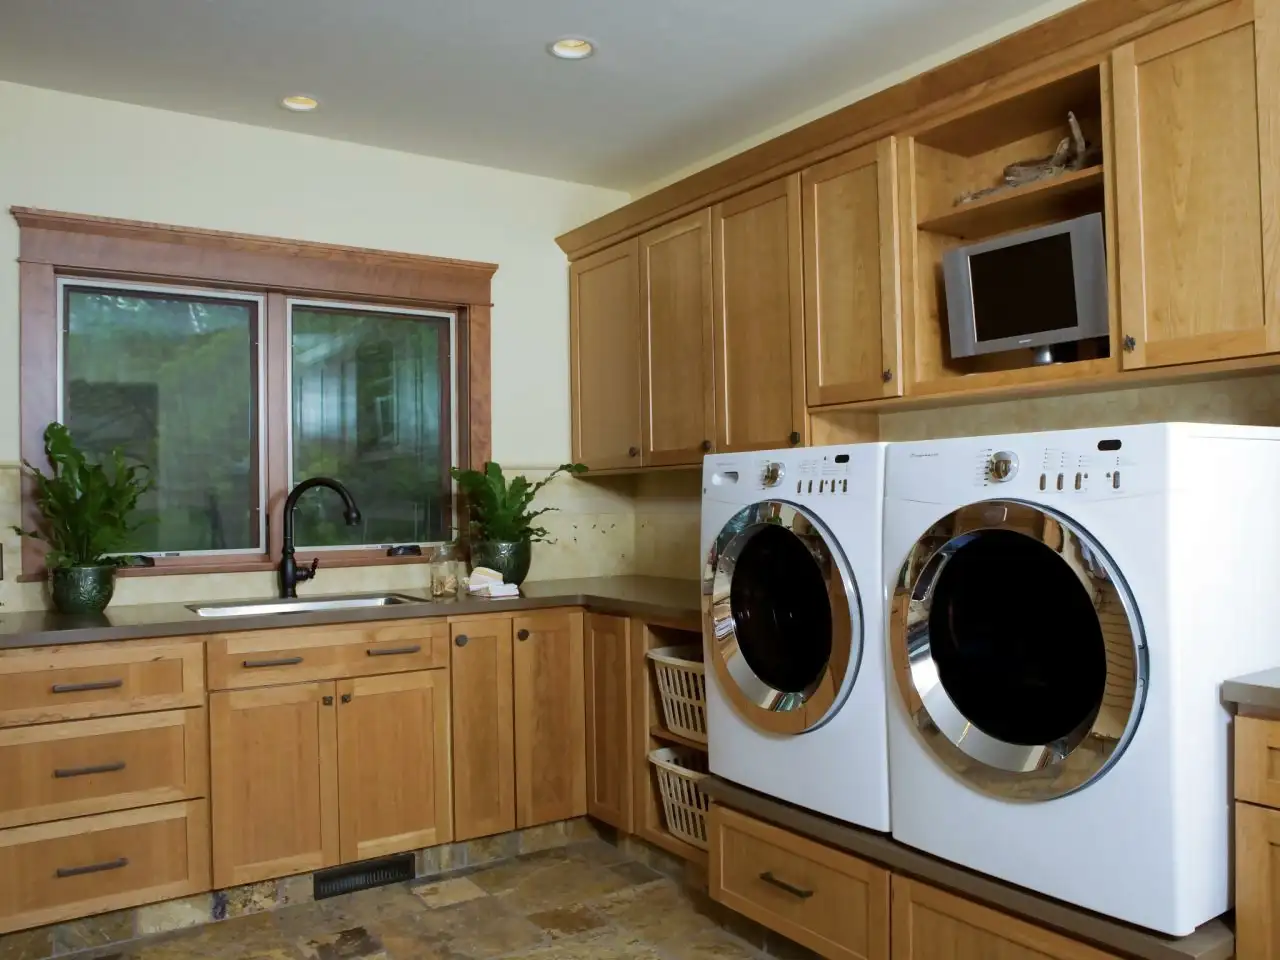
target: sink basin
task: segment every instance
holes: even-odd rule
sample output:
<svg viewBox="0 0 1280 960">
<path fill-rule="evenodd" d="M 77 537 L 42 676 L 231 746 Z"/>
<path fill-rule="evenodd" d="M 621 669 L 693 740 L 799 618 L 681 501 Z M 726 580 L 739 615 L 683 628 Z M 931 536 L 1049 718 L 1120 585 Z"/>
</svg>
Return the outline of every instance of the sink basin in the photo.
<svg viewBox="0 0 1280 960">
<path fill-rule="evenodd" d="M 365 595 L 292 599 L 282 599 L 214 604 L 193 604 L 186 607 L 200 617 L 238 617 L 363 609 L 412 604 L 422 604 L 428 601 L 400 594 L 373 594 Z"/>
</svg>

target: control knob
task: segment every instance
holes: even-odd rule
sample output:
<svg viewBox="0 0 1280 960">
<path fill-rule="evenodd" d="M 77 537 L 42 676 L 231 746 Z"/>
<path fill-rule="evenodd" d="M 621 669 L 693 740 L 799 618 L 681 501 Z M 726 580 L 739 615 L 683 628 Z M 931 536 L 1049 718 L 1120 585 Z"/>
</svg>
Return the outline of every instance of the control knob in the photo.
<svg viewBox="0 0 1280 960">
<path fill-rule="evenodd" d="M 765 487 L 774 487 L 780 484 L 785 475 L 785 469 L 782 463 L 774 461 L 766 464 L 763 469 L 762 474 L 762 482 Z"/>
<path fill-rule="evenodd" d="M 1001 451 L 994 454 L 989 461 L 988 470 L 989 476 L 993 481 L 1002 483 L 1010 480 L 1016 475 L 1019 464 L 1017 455 L 1011 451 Z"/>
</svg>

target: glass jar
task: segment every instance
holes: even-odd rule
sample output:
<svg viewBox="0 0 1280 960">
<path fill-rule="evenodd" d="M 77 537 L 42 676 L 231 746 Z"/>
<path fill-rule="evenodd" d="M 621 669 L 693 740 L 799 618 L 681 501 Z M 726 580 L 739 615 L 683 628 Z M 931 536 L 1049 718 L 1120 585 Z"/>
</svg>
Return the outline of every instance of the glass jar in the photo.
<svg viewBox="0 0 1280 960">
<path fill-rule="evenodd" d="M 433 600 L 453 600 L 466 593 L 467 566 L 461 555 L 461 551 L 457 544 L 441 544 L 432 556 L 430 579 L 430 593 Z"/>
</svg>

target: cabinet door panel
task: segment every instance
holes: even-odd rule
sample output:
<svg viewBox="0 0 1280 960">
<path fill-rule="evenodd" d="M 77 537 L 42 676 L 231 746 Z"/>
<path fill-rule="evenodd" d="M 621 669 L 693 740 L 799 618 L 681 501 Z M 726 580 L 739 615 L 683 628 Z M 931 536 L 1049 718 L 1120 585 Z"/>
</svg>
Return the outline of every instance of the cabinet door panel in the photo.
<svg viewBox="0 0 1280 960">
<path fill-rule="evenodd" d="M 583 616 L 582 612 L 558 611 L 517 617 L 514 622 L 514 693 L 517 826 L 521 828 L 581 816 L 587 812 L 585 726 Z"/>
<path fill-rule="evenodd" d="M 571 371 L 574 457 L 594 470 L 639 466 L 642 440 L 638 241 L 631 240 L 571 264 L 570 271 Z"/>
<path fill-rule="evenodd" d="M 634 832 L 632 783 L 634 765 L 631 716 L 630 624 L 626 618 L 588 614 L 586 624 L 586 698 L 588 811 L 590 815 L 628 833 Z"/>
<path fill-rule="evenodd" d="M 802 176 L 805 282 L 807 404 L 811 406 L 866 400 L 901 394 L 899 279 L 897 265 L 896 159 L 894 139 L 890 138 L 810 168 Z"/>
<path fill-rule="evenodd" d="M 1277 960 L 1280 956 L 1280 811 L 1241 802 L 1236 802 L 1236 848 L 1235 891 L 1236 913 L 1236 955 L 1244 960 Z"/>
<path fill-rule="evenodd" d="M 703 210 L 644 235 L 640 240 L 640 264 L 644 370 L 643 387 L 644 465 L 698 464 L 714 437 L 712 250 L 710 210 Z"/>
<path fill-rule="evenodd" d="M 214 885 L 219 888 L 315 870 L 339 863 L 335 707 L 332 681 L 211 694 L 209 700 Z"/>
<path fill-rule="evenodd" d="M 712 211 L 715 314 L 715 355 L 717 450 L 724 451 L 782 448 L 805 441 L 803 294 L 799 173 L 716 205 Z"/>
<path fill-rule="evenodd" d="M 449 672 L 434 670 L 338 681 L 338 765 L 341 858 L 345 863 L 439 844 L 451 840 L 451 811 L 449 745 Z"/>
<path fill-rule="evenodd" d="M 453 738 L 453 791 L 455 815 L 455 839 L 463 840 L 510 831 L 516 828 L 512 682 L 512 620 L 504 616 L 452 622 L 451 670 L 455 704 Z"/>
<path fill-rule="evenodd" d="M 1256 355 L 1280 349 L 1280 318 L 1277 314 L 1276 137 L 1280 136 L 1280 106 L 1277 102 L 1275 16 L 1268 5 L 1234 0 L 1150 34 L 1118 50 L 1113 57 L 1122 329 L 1126 336 L 1124 358 L 1126 369 Z"/>
</svg>

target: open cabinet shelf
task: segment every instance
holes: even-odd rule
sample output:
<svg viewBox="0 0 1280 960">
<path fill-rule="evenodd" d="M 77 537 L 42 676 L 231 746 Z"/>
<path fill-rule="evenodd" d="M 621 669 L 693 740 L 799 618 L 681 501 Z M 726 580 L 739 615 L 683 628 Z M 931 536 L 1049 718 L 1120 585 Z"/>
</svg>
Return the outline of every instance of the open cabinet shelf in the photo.
<svg viewBox="0 0 1280 960">
<path fill-rule="evenodd" d="M 919 229 L 967 240 L 986 238 L 1047 221 L 1069 219 L 1101 208 L 1104 186 L 1104 169 L 1100 164 L 991 195 L 956 207 L 952 211 L 933 216 L 919 223 Z"/>
</svg>

